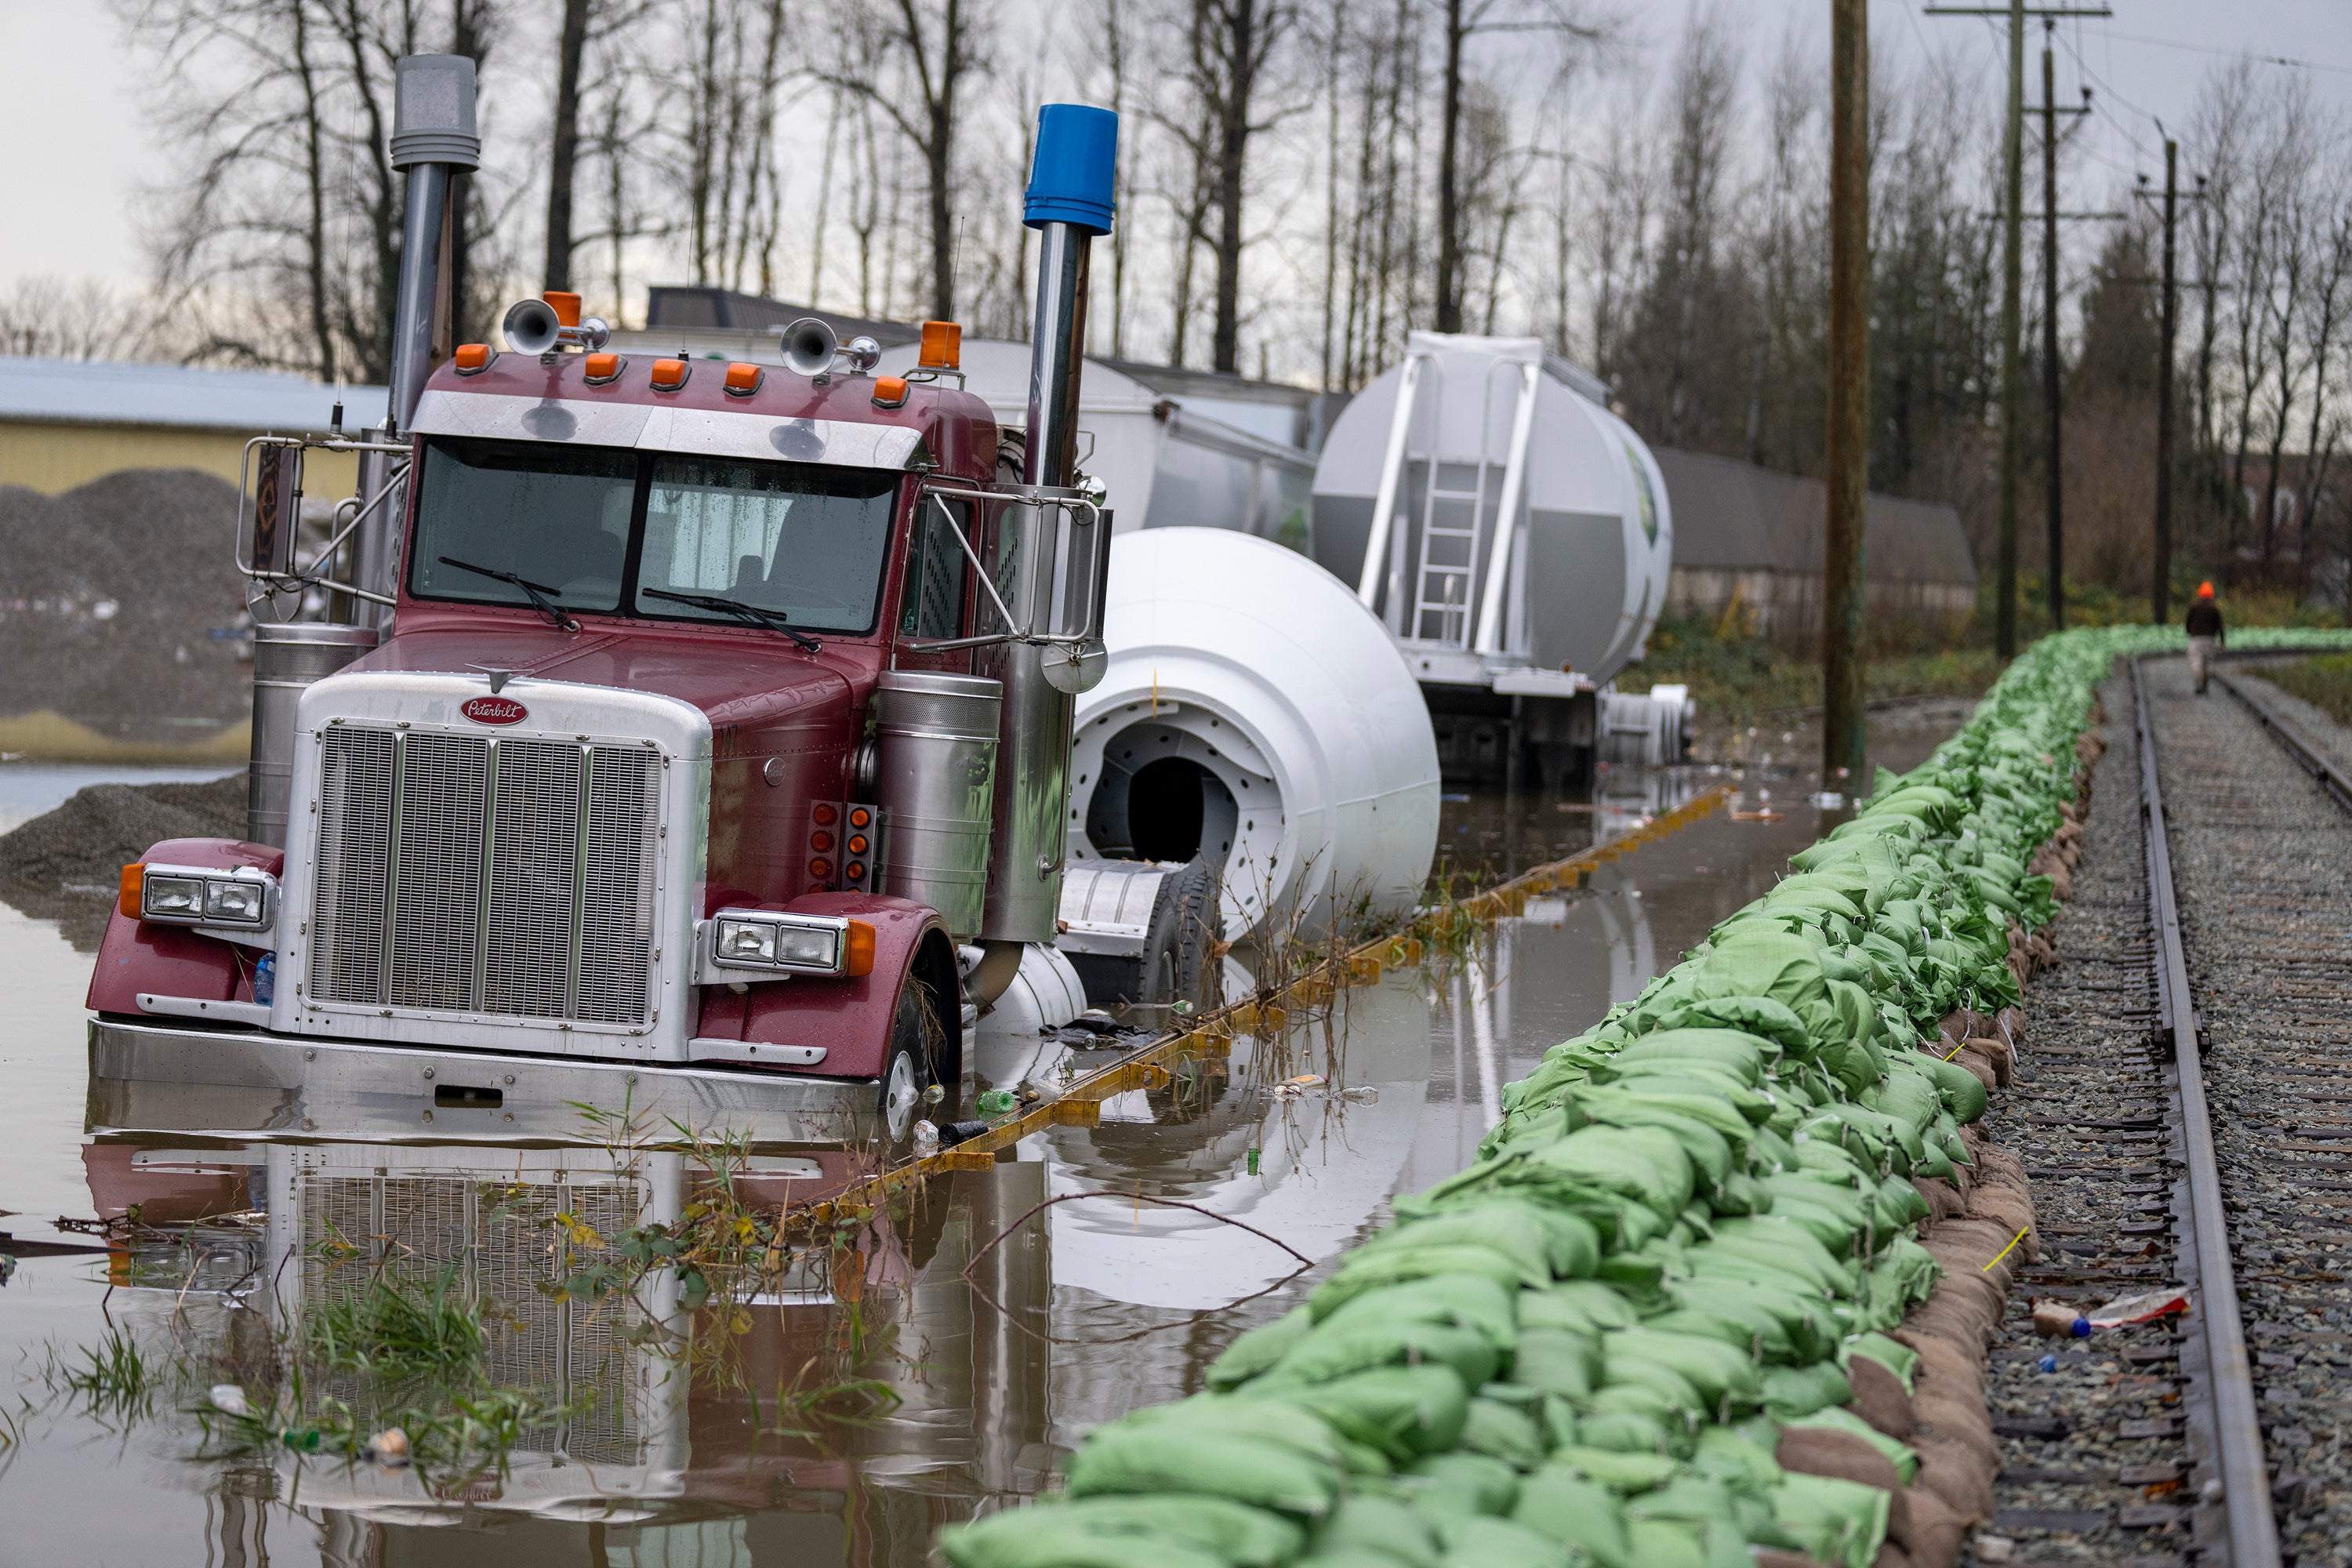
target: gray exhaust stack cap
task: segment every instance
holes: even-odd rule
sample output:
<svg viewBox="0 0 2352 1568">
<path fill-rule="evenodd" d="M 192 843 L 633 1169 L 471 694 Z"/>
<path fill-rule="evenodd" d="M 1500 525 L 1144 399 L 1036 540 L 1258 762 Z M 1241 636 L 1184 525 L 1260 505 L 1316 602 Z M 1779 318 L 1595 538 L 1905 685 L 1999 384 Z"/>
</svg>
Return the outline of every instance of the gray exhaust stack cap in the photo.
<svg viewBox="0 0 2352 1568">
<path fill-rule="evenodd" d="M 438 163 L 471 170 L 479 166 L 481 147 L 476 114 L 476 66 L 470 58 L 458 55 L 413 55 L 397 59 L 394 126 L 390 141 L 391 163 L 396 171 L 422 163 Z"/>
</svg>

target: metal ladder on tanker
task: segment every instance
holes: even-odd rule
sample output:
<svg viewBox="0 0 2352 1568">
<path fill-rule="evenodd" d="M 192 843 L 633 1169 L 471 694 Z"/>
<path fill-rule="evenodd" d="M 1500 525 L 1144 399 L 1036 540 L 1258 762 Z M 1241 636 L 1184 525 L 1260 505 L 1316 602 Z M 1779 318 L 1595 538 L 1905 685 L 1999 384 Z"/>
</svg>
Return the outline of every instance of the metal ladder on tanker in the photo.
<svg viewBox="0 0 2352 1568">
<path fill-rule="evenodd" d="M 1388 564 L 1388 623 L 1399 639 L 1489 654 L 1502 651 L 1505 595 L 1540 366 L 1497 358 L 1486 367 L 1489 384 L 1496 370 L 1507 364 L 1519 372 L 1507 456 L 1498 466 L 1494 458 L 1490 419 L 1494 402 L 1483 385 L 1478 450 L 1475 458 L 1441 457 L 1434 439 L 1428 450 L 1413 450 L 1410 437 L 1424 376 L 1433 379 L 1434 402 L 1443 407 L 1443 382 L 1435 353 L 1410 352 L 1404 363 L 1360 587 L 1360 598 L 1370 608 L 1378 595 L 1383 561 Z M 1411 586 L 1411 619 L 1404 617 L 1403 530 L 1394 507 L 1405 474 L 1415 461 L 1425 465 L 1421 535 Z M 1486 587 L 1475 623 L 1471 618 L 1470 590 L 1477 577 L 1480 539 L 1486 534 L 1488 477 L 1499 465 L 1503 476 L 1487 550 Z M 1442 483 L 1446 469 L 1473 469 L 1472 489 Z M 1441 521 L 1441 505 L 1450 509 L 1449 521 Z"/>
</svg>

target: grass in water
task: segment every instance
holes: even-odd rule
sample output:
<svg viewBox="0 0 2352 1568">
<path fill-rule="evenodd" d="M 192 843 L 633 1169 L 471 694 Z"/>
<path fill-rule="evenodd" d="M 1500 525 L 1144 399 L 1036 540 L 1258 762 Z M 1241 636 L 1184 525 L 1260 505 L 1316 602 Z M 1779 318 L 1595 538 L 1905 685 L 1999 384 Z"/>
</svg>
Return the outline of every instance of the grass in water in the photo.
<svg viewBox="0 0 2352 1568">
<path fill-rule="evenodd" d="M 151 1415 L 166 1382 L 163 1369 L 151 1360 L 124 1329 L 113 1325 L 97 1344 L 79 1347 L 71 1360 L 61 1360 L 52 1353 L 45 1380 L 52 1389 L 74 1398 L 85 1417 L 110 1426 L 129 1426 Z"/>
<path fill-rule="evenodd" d="M 428 1281 L 404 1281 L 388 1273 L 378 1273 L 354 1294 L 325 1303 L 304 1317 L 309 1351 L 319 1365 L 398 1381 L 427 1375 L 452 1376 L 469 1373 L 483 1354 L 488 1338 L 478 1310 L 461 1294 L 457 1268 L 452 1266 Z"/>
</svg>

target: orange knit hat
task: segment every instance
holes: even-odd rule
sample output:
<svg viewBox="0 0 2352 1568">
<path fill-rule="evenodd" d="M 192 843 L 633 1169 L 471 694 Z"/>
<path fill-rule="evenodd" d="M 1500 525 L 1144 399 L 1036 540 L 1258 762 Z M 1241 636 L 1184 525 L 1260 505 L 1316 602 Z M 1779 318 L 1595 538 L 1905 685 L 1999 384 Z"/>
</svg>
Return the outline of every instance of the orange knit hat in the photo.
<svg viewBox="0 0 2352 1568">
<path fill-rule="evenodd" d="M 2200 599 L 2212 599 L 2215 595 L 2215 591 L 2212 584 L 2209 581 L 2201 582 L 2196 595 Z"/>
</svg>

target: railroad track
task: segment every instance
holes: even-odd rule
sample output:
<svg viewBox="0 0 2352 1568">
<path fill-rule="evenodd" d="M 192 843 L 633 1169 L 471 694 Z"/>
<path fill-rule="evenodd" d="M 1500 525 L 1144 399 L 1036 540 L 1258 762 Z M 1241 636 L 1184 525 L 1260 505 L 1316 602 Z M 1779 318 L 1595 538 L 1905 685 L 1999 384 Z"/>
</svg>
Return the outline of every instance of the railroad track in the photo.
<svg viewBox="0 0 2352 1568">
<path fill-rule="evenodd" d="M 2057 929 L 2061 965 L 2033 981 L 2029 1068 L 2004 1100 L 1996 1137 L 2023 1158 L 2033 1179 L 2044 1247 L 2020 1296 L 2080 1304 L 2180 1285 L 2195 1304 L 2186 1316 L 2074 1341 L 2036 1340 L 2020 1305 L 1997 1337 L 1987 1386 L 2005 1461 L 1986 1533 L 2013 1538 L 2013 1562 L 2274 1564 L 2352 1562 L 2352 784 L 2336 761 L 2259 689 L 2217 675 L 2231 698 L 2196 699 L 2178 658 L 2135 660 L 2108 692 L 2114 710 L 2072 901 Z"/>
</svg>

